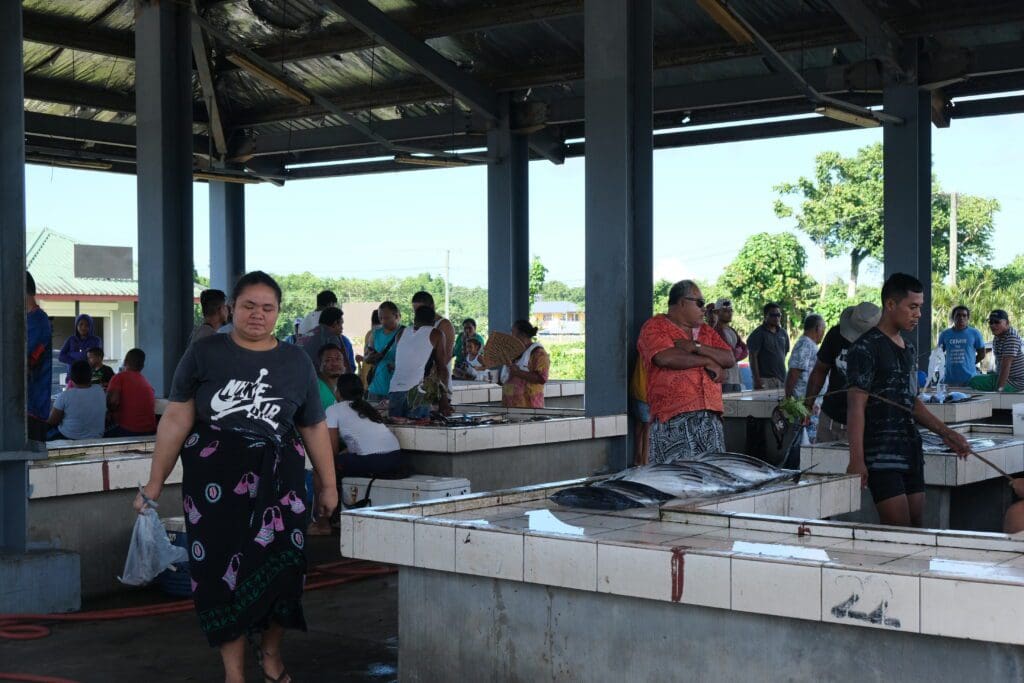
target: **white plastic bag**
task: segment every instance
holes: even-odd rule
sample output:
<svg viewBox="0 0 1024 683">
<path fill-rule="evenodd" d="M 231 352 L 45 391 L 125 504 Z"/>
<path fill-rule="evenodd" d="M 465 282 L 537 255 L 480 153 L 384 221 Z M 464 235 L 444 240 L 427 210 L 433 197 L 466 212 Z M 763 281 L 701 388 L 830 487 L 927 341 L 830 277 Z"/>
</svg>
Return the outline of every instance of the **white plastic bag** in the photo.
<svg viewBox="0 0 1024 683">
<path fill-rule="evenodd" d="M 938 346 L 930 352 L 928 367 L 928 374 L 925 386 L 921 388 L 922 392 L 945 382 L 946 356 L 944 349 L 940 346 Z"/>
<path fill-rule="evenodd" d="M 158 575 L 176 562 L 184 562 L 189 559 L 186 549 L 172 545 L 167 536 L 166 530 L 154 509 L 147 507 L 137 516 L 127 557 L 122 576 L 117 578 L 124 584 L 138 586 L 148 584 Z"/>
</svg>

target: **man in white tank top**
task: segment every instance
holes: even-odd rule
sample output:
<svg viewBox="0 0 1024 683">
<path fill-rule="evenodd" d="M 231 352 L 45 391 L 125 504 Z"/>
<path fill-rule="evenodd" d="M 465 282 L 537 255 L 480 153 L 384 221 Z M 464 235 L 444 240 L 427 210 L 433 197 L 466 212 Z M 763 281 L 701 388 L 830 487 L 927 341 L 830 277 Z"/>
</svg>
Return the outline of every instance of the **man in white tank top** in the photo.
<svg viewBox="0 0 1024 683">
<path fill-rule="evenodd" d="M 446 354 L 446 359 L 445 366 L 448 367 L 453 356 L 456 334 L 454 327 L 450 320 L 437 314 L 434 300 L 431 294 L 425 291 L 419 291 L 413 295 L 411 303 L 414 313 L 422 306 L 427 306 L 435 311 L 433 320 L 431 324 L 433 328 L 439 330 L 444 336 L 444 347 Z"/>
<path fill-rule="evenodd" d="M 439 393 L 438 400 L 442 410 L 448 410 L 447 389 L 449 378 L 444 334 L 434 327 L 435 311 L 431 306 L 421 305 L 415 310 L 413 327 L 404 329 L 396 345 L 394 370 L 389 389 L 389 415 L 394 418 L 423 419 L 428 418 L 434 393 Z"/>
</svg>

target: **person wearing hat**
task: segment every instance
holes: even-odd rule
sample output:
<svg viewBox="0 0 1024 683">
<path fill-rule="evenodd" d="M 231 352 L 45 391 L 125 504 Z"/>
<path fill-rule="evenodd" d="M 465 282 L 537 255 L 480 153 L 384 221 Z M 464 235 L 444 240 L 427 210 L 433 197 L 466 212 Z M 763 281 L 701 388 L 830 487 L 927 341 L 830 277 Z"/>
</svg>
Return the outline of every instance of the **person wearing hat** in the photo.
<svg viewBox="0 0 1024 683">
<path fill-rule="evenodd" d="M 1024 351 L 1020 335 L 1010 324 L 1007 312 L 1001 309 L 995 309 L 989 314 L 988 323 L 993 336 L 992 346 L 995 357 L 995 372 L 972 377 L 968 384 L 971 388 L 980 391 L 1008 392 L 1012 393 L 1024 390 Z"/>
<path fill-rule="evenodd" d="M 737 364 L 725 369 L 725 378 L 722 385 L 722 393 L 736 393 L 742 391 L 741 377 L 738 362 L 747 358 L 748 354 L 747 346 L 731 324 L 733 317 L 733 308 L 730 298 L 719 298 L 714 305 L 714 309 L 717 315 L 717 324 L 713 326 L 725 342 L 733 351 Z"/>
<path fill-rule="evenodd" d="M 902 335 L 917 328 L 925 302 L 923 284 L 910 274 L 896 273 L 887 279 L 882 288 L 883 312 L 877 325 L 860 336 L 851 346 L 847 354 L 848 410 L 847 419 L 849 454 L 847 473 L 860 475 L 862 489 L 870 490 L 882 525 L 922 527 L 925 498 L 925 487 L 922 439 L 915 422 L 941 437 L 946 446 L 959 457 L 964 458 L 971 452 L 965 436 L 952 429 L 927 409 L 918 396 L 916 376 L 918 361 L 914 345 Z"/>
<path fill-rule="evenodd" d="M 842 312 L 839 323 L 828 330 L 817 353 L 817 360 L 806 383 L 807 409 L 813 411 L 814 397 L 818 396 L 827 382 L 829 389 L 822 401 L 821 412 L 816 430 L 816 443 L 826 443 L 846 439 L 846 415 L 847 411 L 846 390 L 847 353 L 852 343 L 862 334 L 877 325 L 882 312 L 877 305 L 869 302 L 862 302 L 854 306 L 848 307 Z"/>
<path fill-rule="evenodd" d="M 964 386 L 978 373 L 976 365 L 985 358 L 985 343 L 979 330 L 969 326 L 970 310 L 965 305 L 959 305 L 953 308 L 950 317 L 952 326 L 942 331 L 939 336 L 937 345 L 945 351 L 945 383 L 957 386 Z"/>
</svg>

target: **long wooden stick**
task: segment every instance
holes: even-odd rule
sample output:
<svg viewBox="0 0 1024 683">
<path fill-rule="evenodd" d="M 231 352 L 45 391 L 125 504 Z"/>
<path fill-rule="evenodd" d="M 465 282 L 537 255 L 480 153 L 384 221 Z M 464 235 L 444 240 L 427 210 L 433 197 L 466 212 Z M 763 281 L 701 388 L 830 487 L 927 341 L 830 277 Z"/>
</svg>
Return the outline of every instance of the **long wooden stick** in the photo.
<svg viewBox="0 0 1024 683">
<path fill-rule="evenodd" d="M 1012 476 L 989 460 L 972 449 L 967 453 L 979 459 L 1012 483 L 1014 479 Z M 913 416 L 913 410 L 894 401 L 868 392 L 864 392 L 870 397 L 897 408 Z M 819 396 L 822 397 L 840 393 L 844 393 L 848 390 L 844 390 L 831 391 Z"/>
</svg>

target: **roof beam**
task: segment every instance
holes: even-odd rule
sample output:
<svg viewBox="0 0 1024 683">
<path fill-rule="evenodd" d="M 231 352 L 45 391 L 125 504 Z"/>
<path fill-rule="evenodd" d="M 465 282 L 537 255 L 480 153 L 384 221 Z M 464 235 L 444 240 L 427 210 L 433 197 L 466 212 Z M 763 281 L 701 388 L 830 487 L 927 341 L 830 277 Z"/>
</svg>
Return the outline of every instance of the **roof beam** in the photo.
<svg viewBox="0 0 1024 683">
<path fill-rule="evenodd" d="M 136 127 L 129 125 L 97 121 L 66 116 L 52 115 L 26 111 L 24 115 L 25 119 L 25 134 L 29 136 L 59 140 L 134 148 L 136 144 Z M 193 135 L 193 153 L 197 155 L 207 155 L 209 146 L 208 137 L 201 135 Z"/>
<path fill-rule="evenodd" d="M 903 48 L 902 41 L 896 31 L 862 0 L 828 0 L 834 11 L 864 40 L 870 54 L 878 58 L 890 73 L 903 77 L 907 75 L 899 57 Z"/>
<path fill-rule="evenodd" d="M 500 115 L 496 93 L 462 72 L 456 65 L 394 22 L 383 12 L 366 0 L 322 0 L 323 4 L 342 15 L 350 22 L 394 52 L 405 61 L 444 89 L 449 91 L 471 109 L 496 122 Z"/>
<path fill-rule="evenodd" d="M 565 160 L 565 146 L 564 138 L 549 127 L 529 134 L 529 148 L 538 155 L 554 164 L 559 165 L 563 164 Z"/>
<path fill-rule="evenodd" d="M 422 41 L 447 36 L 488 30 L 501 27 L 583 14 L 583 0 L 521 0 L 517 2 L 503 2 L 497 7 L 468 7 L 449 12 L 423 11 L 397 13 L 387 15 L 411 35 Z M 256 52 L 271 62 L 296 61 L 339 55 L 372 48 L 377 42 L 360 30 L 346 29 L 334 33 L 308 36 L 299 41 L 259 48 Z"/>
<path fill-rule="evenodd" d="M 227 140 L 223 123 L 220 103 L 216 88 L 205 37 L 201 28 L 193 22 L 191 28 L 191 42 L 194 60 L 196 65 L 203 98 L 208 113 L 208 127 L 217 155 L 223 159 L 227 153 Z"/>
<path fill-rule="evenodd" d="M 364 145 L 368 142 L 366 136 L 348 126 L 330 126 L 319 128 L 261 135 L 245 140 L 231 147 L 231 156 L 238 158 L 245 158 L 286 153 L 298 153 L 326 149 L 332 149 Z M 376 121 L 373 125 L 375 132 L 393 142 L 400 142 L 418 139 L 443 139 L 473 131 L 483 132 L 483 124 L 463 115 L 454 119 L 448 113 L 402 119 Z"/>
<path fill-rule="evenodd" d="M 796 87 L 801 90 L 810 101 L 830 107 L 838 108 L 875 121 L 885 121 L 895 123 L 902 123 L 902 119 L 877 111 L 870 110 L 821 93 L 805 80 L 804 76 L 766 39 L 738 11 L 733 4 L 725 0 L 712 0 L 731 16 L 747 33 L 773 69 L 787 75 Z"/>
<path fill-rule="evenodd" d="M 24 98 L 75 106 L 89 107 L 122 113 L 134 113 L 135 109 L 134 96 L 66 81 L 25 75 L 24 82 Z"/>
<path fill-rule="evenodd" d="M 25 9 L 23 13 L 23 38 L 28 41 L 70 49 L 128 59 L 134 59 L 134 33 L 130 31 L 122 31 L 93 26 L 77 21 Z"/>
</svg>

